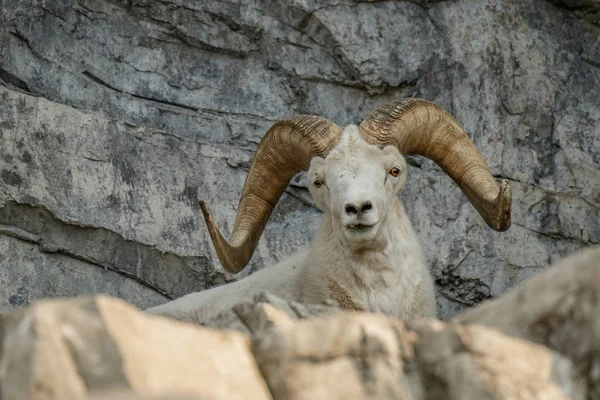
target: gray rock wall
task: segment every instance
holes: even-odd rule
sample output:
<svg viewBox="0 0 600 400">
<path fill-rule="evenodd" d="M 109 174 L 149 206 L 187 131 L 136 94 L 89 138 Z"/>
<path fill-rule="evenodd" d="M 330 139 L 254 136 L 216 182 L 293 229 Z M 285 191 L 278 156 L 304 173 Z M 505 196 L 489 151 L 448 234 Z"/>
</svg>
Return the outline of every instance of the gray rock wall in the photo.
<svg viewBox="0 0 600 400">
<path fill-rule="evenodd" d="M 395 1 L 301 0 L 230 1 L 64 0 L 3 0 L 0 11 L 0 311 L 40 298 L 92 293 L 114 294 L 143 307 L 236 279 L 221 270 L 199 212 L 198 199 L 206 199 L 219 225 L 229 232 L 249 163 L 262 135 L 276 119 L 299 113 L 320 114 L 339 124 L 358 123 L 378 105 L 404 96 L 424 97 L 442 105 L 455 116 L 475 142 L 496 177 L 509 179 L 513 190 L 513 225 L 507 233 L 491 232 L 458 189 L 432 161 L 411 157 L 408 188 L 403 198 L 423 245 L 438 286 L 440 313 L 447 316 L 502 292 L 579 248 L 582 229 L 584 246 L 600 242 L 600 1 L 516 0 Z M 301 175 L 289 187 L 274 212 L 246 274 L 270 264 L 308 243 L 319 218 Z"/>
</svg>

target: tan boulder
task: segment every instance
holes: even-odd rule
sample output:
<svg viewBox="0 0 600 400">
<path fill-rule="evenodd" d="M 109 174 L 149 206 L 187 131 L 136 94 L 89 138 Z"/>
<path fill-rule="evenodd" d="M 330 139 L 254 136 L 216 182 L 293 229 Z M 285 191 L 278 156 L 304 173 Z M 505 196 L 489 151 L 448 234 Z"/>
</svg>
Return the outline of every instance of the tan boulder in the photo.
<svg viewBox="0 0 600 400">
<path fill-rule="evenodd" d="M 482 400 L 598 399 L 600 324 L 600 247 L 567 259 L 502 297 L 473 309 L 449 322 L 425 319 L 403 322 L 375 314 L 341 311 L 333 304 L 303 305 L 265 294 L 257 296 L 254 301 L 240 304 L 208 323 L 210 327 L 193 325 L 148 315 L 118 300 L 101 296 L 63 301 L 43 301 L 5 315 L 1 317 L 0 398 L 42 400 L 117 400 L 306 399 L 325 398 L 329 399 Z"/>
<path fill-rule="evenodd" d="M 100 296 L 66 301 L 44 301 L 3 316 L 2 321 L 2 358 L 0 362 L 0 385 L 4 399 L 54 399 L 59 400 L 82 399 L 90 393 L 129 388 L 140 395 L 157 396 L 164 394 L 198 395 L 205 399 L 270 399 L 269 391 L 257 368 L 251 352 L 249 337 L 237 332 L 209 329 L 149 316 L 119 300 Z"/>
<path fill-rule="evenodd" d="M 92 394 L 85 399 L 88 400 L 204 400 L 205 398 L 199 396 L 183 395 L 173 395 L 165 394 L 158 396 L 151 396 L 140 395 L 130 390 L 123 390 L 119 391 L 108 391 L 96 393 Z"/>
<path fill-rule="evenodd" d="M 346 400 L 391 398 L 396 399 L 500 400 L 553 399 L 584 399 L 585 388 L 580 387 L 580 380 L 570 361 L 542 346 L 505 336 L 491 329 L 475 325 L 460 326 L 425 320 L 406 325 L 402 322 L 375 315 L 343 313 L 328 318 L 297 322 L 292 325 L 273 328 L 254 338 L 254 351 L 256 359 L 275 399 L 310 399 L 321 398 Z"/>
<path fill-rule="evenodd" d="M 261 293 L 253 298 L 252 301 L 244 302 L 237 304 L 230 310 L 221 314 L 210 320 L 202 323 L 202 325 L 223 329 L 231 329 L 250 334 L 255 334 L 269 327 L 287 325 L 301 319 L 310 319 L 339 313 L 341 310 L 336 302 L 330 301 L 319 304 L 304 304 L 292 301 L 285 300 L 268 293 Z"/>
<path fill-rule="evenodd" d="M 600 246 L 585 250 L 565 259 L 497 299 L 485 303 L 454 318 L 456 323 L 476 323 L 495 328 L 502 333 L 524 339 L 547 346 L 571 359 L 584 376 L 587 376 L 591 399 L 600 399 Z"/>
<path fill-rule="evenodd" d="M 436 329 L 423 325 L 417 328 L 419 340 L 415 345 L 415 353 L 425 391 L 430 399 L 467 399 L 488 400 L 511 399 L 584 400 L 586 388 L 571 361 L 543 346 L 519 339 L 508 337 L 494 330 L 478 325 L 458 325 L 446 324 Z"/>
</svg>

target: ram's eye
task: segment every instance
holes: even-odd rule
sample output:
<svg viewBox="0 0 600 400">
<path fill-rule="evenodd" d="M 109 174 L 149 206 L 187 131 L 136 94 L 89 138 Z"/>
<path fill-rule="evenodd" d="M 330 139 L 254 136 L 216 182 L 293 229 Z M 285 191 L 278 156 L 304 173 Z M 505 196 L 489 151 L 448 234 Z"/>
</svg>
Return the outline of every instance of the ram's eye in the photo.
<svg viewBox="0 0 600 400">
<path fill-rule="evenodd" d="M 324 182 L 320 180 L 317 179 L 312 183 L 316 186 L 314 187 L 320 188 L 323 184 Z"/>
<path fill-rule="evenodd" d="M 393 167 L 389 172 L 393 177 L 397 177 L 400 173 L 400 169 L 396 167 Z"/>
</svg>

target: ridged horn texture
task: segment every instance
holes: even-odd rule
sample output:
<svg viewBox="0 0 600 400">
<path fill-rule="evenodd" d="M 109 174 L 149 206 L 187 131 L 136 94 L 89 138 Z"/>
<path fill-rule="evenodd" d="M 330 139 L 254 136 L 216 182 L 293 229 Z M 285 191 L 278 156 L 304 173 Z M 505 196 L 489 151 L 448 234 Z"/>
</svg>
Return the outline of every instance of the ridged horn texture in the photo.
<svg viewBox="0 0 600 400">
<path fill-rule="evenodd" d="M 511 192 L 507 181 L 503 180 L 499 186 L 491 175 L 485 162 L 475 146 L 454 118 L 442 108 L 431 102 L 421 99 L 401 99 L 378 108 L 363 121 L 360 126 L 361 133 L 367 142 L 380 145 L 393 144 L 404 154 L 418 154 L 433 160 L 454 180 L 475 208 L 491 228 L 497 231 L 506 231 L 511 225 Z"/>
<path fill-rule="evenodd" d="M 327 119 L 315 116 L 300 115 L 276 121 L 260 142 L 244 185 L 231 237 L 229 242 L 222 236 L 204 202 L 200 201 L 200 206 L 219 259 L 225 270 L 232 273 L 240 272 L 247 264 L 252 256 L 273 209 L 290 181 L 298 172 L 308 169 L 312 158 L 316 156 L 325 157 L 341 138 L 342 129 Z"/>
</svg>

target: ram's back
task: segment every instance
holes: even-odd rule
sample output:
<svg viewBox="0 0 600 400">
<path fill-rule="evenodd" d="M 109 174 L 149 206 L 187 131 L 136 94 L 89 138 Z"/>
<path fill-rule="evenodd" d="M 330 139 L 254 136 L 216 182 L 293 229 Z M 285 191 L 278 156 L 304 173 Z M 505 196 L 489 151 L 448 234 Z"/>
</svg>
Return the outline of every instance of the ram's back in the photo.
<svg viewBox="0 0 600 400">
<path fill-rule="evenodd" d="M 177 320 L 196 323 L 206 321 L 231 308 L 236 304 L 250 300 L 255 296 L 263 292 L 269 292 L 281 298 L 292 301 L 305 301 L 303 285 L 304 279 L 303 273 L 305 260 L 308 250 L 304 249 L 275 265 L 267 267 L 235 282 L 188 295 L 159 306 L 147 309 L 146 313 L 154 315 L 163 315 Z"/>
</svg>

